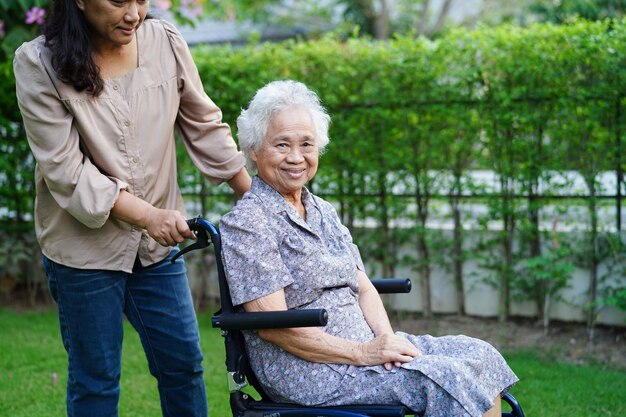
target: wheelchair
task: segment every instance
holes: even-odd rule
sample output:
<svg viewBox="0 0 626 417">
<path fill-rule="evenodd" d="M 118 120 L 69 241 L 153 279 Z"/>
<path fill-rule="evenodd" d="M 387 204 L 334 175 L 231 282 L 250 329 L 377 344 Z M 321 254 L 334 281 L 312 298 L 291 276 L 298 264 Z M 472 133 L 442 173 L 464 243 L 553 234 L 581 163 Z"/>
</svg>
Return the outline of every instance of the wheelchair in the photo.
<svg viewBox="0 0 626 417">
<path fill-rule="evenodd" d="M 238 312 L 232 304 L 224 270 L 221 254 L 221 240 L 218 228 L 213 224 L 198 217 L 187 221 L 190 228 L 196 233 L 197 241 L 181 250 L 172 261 L 187 252 L 208 247 L 213 242 L 218 275 L 220 298 L 220 308 L 212 317 L 212 327 L 220 329 L 225 342 L 227 377 L 231 410 L 234 417 L 276 417 L 299 416 L 334 417 L 399 417 L 418 414 L 401 405 L 350 405 L 326 407 L 315 407 L 273 402 L 267 395 L 255 376 L 248 362 L 245 344 L 242 330 L 316 326 L 325 326 L 328 319 L 327 312 L 322 309 L 296 310 L 273 312 Z M 408 293 L 411 289 L 411 282 L 407 279 L 381 279 L 372 281 L 379 293 Z M 502 412 L 502 417 L 525 417 L 521 407 L 511 394 L 507 393 L 502 396 L 502 400 L 510 406 L 511 412 Z M 262 398 L 256 399 L 241 390 L 250 384 Z"/>
</svg>

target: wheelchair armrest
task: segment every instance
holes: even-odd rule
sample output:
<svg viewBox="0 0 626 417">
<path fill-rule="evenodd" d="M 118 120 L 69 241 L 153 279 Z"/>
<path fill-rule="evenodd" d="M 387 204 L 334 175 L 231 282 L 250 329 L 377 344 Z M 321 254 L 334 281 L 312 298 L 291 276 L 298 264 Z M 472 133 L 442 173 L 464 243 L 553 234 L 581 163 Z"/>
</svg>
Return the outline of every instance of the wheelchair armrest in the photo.
<svg viewBox="0 0 626 417">
<path fill-rule="evenodd" d="M 410 293 L 412 285 L 410 279 L 404 278 L 398 278 L 396 279 L 378 279 L 370 280 L 380 294 L 395 293 Z"/>
<path fill-rule="evenodd" d="M 310 327 L 325 326 L 328 321 L 328 315 L 325 309 L 309 309 L 307 310 L 293 310 L 283 311 L 261 312 L 222 313 L 213 316 L 212 321 L 212 327 L 224 330 L 241 330 L 264 329 L 302 327 Z"/>
</svg>

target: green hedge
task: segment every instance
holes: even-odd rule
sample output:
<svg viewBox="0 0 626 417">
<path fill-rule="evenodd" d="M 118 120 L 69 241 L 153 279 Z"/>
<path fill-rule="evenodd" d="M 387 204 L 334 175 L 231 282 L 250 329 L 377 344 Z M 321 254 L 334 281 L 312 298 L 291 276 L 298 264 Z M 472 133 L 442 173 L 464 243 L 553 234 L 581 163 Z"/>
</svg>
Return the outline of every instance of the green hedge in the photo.
<svg viewBox="0 0 626 417">
<path fill-rule="evenodd" d="M 594 271 L 607 255 L 600 246 L 604 226 L 597 223 L 599 206 L 621 204 L 620 198 L 599 199 L 602 188 L 597 176 L 607 170 L 620 175 L 624 167 L 624 110 L 626 91 L 626 22 L 575 22 L 562 26 L 543 24 L 523 28 L 510 25 L 472 30 L 458 29 L 437 40 L 405 37 L 383 42 L 360 39 L 341 40 L 330 37 L 315 41 L 241 46 L 197 46 L 193 52 L 208 95 L 222 108 L 225 120 L 234 127 L 236 117 L 258 88 L 272 80 L 289 78 L 301 81 L 317 91 L 332 117 L 331 141 L 312 188 L 340 205 L 340 215 L 351 228 L 368 219 L 379 225 L 375 230 L 358 232 L 357 238 L 366 256 L 379 260 L 383 274 L 393 274 L 397 265 L 410 264 L 421 276 L 423 301 L 428 304 L 429 271 L 436 265 L 449 265 L 458 287 L 463 286 L 462 265 L 468 254 L 463 239 L 464 204 L 476 197 L 489 206 L 489 214 L 475 220 L 486 230 L 489 223 L 500 222 L 502 230 L 494 237 L 486 234 L 479 247 L 469 249 L 473 258 L 484 258 L 483 267 L 494 272 L 485 278 L 501 289 L 501 317 L 508 315 L 508 301 L 518 293 L 534 298 L 540 311 L 542 297 L 563 287 L 542 279 L 529 290 L 527 283 L 515 284 L 522 259 L 545 256 L 551 249 L 539 224 L 540 211 L 554 192 L 566 192 L 570 185 L 554 182 L 554 172 L 577 171 L 588 184 L 582 204 L 588 209 L 585 222 L 591 231 L 577 247 L 589 255 L 567 258 Z M 24 190 L 30 191 L 32 178 L 23 173 L 23 167 L 32 168 L 30 160 L 21 152 L 16 164 L 10 164 L 7 152 L 1 157 L 8 174 L 0 178 L 1 207 L 30 206 L 32 196 L 19 194 Z M 220 201 L 219 211 L 226 211 L 232 202 L 231 197 L 209 197 L 225 190 L 208 187 L 182 154 L 180 182 L 191 201 L 200 192 L 203 211 Z M 450 210 L 456 227 L 452 242 L 425 226 L 434 210 Z M 501 189 L 495 194 L 472 183 L 469 171 L 483 168 L 495 172 Z M 2 149 L 23 148 L 24 141 L 2 131 Z M 398 246 L 414 243 L 416 256 L 398 258 Z M 2 126 L 14 126 L 16 109 L 3 113 Z M 598 307 L 601 293 L 590 292 L 590 318 Z M 4 72 L 0 81 L 3 91 L 11 90 L 13 81 Z M 592 287 L 601 290 L 603 277 L 591 275 Z M 408 227 L 393 227 L 393 220 L 404 218 Z M 18 214 L 12 210 L 7 219 L 13 221 Z"/>
<path fill-rule="evenodd" d="M 463 285 L 462 262 L 468 254 L 462 243 L 462 209 L 466 194 L 485 195 L 490 214 L 477 220 L 486 230 L 489 223 L 500 222 L 502 230 L 494 237 L 485 237 L 477 248 L 470 248 L 470 256 L 483 260 L 481 266 L 494 272 L 484 277 L 501 291 L 500 317 L 507 317 L 511 294 L 532 298 L 541 312 L 547 295 L 555 296 L 568 280 L 544 278 L 570 268 L 558 263 L 531 284 L 518 278 L 523 259 L 558 259 L 590 269 L 589 321 L 595 320 L 602 286 L 609 278 L 597 274 L 598 265 L 610 258 L 622 265 L 623 245 L 601 245 L 616 238 L 598 224 L 598 205 L 621 205 L 620 195 L 607 202 L 597 198 L 603 190 L 598 174 L 611 170 L 623 179 L 624 158 L 624 97 L 626 90 L 626 23 L 578 21 L 565 26 L 535 25 L 525 28 L 507 25 L 470 31 L 459 29 L 438 40 L 399 38 L 385 43 L 353 38 L 344 42 L 331 38 L 310 42 L 254 45 L 241 48 L 223 47 L 197 47 L 194 52 L 208 93 L 223 108 L 225 117 L 232 125 L 239 112 L 259 87 L 274 79 L 290 78 L 302 81 L 318 92 L 333 117 L 331 143 L 313 188 L 339 203 L 344 220 L 351 226 L 360 220 L 373 219 L 379 228 L 357 237 L 366 254 L 380 261 L 383 274 L 392 274 L 402 261 L 412 265 L 421 276 L 423 303 L 429 303 L 429 276 L 433 265 L 461 265 L 455 269 L 457 287 Z M 541 209 L 555 191 L 567 194 L 569 185 L 556 182 L 554 172 L 576 171 L 584 178 L 586 217 L 579 219 L 591 232 L 571 247 L 566 260 L 561 245 L 549 245 L 539 224 Z M 443 240 L 425 226 L 436 203 L 449 205 L 456 214 L 454 242 Z M 497 173 L 500 189 L 496 196 L 476 187 L 466 176 L 471 169 L 487 169 Z M 417 256 L 398 258 L 397 247 L 414 243 Z M 411 220 L 409 228 L 393 228 L 391 222 L 399 217 Z M 623 269 L 609 276 L 624 284 Z M 451 174 L 451 181 L 442 182 L 443 174 Z"/>
</svg>

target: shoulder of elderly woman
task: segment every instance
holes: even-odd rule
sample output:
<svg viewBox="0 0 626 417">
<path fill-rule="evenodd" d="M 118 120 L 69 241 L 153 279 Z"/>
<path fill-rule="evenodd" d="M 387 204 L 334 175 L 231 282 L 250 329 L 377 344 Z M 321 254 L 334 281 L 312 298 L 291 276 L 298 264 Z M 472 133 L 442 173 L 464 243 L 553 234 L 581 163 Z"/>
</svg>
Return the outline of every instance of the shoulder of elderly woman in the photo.
<svg viewBox="0 0 626 417">
<path fill-rule="evenodd" d="M 220 222 L 220 226 L 226 226 L 248 222 L 252 218 L 256 222 L 262 221 L 266 214 L 260 197 L 250 192 L 246 192 L 242 198 L 238 200 L 233 208 L 226 214 L 222 218 Z"/>
<path fill-rule="evenodd" d="M 337 214 L 336 209 L 330 202 L 318 196 L 311 193 L 311 195 L 315 202 L 320 208 L 324 213 L 330 212 L 336 215 Z"/>
</svg>

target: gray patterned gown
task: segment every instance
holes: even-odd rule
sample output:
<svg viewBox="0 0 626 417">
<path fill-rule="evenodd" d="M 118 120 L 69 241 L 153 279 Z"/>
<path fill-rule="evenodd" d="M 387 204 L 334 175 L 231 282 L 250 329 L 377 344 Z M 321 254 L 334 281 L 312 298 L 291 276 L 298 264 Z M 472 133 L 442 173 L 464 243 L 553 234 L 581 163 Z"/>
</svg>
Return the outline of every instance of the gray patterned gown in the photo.
<svg viewBox="0 0 626 417">
<path fill-rule="evenodd" d="M 237 305 L 262 297 L 283 288 L 288 309 L 326 308 L 330 319 L 323 330 L 332 335 L 365 343 L 375 337 L 358 304 L 357 268 L 362 269 L 363 263 L 347 229 L 341 224 L 333 206 L 303 189 L 302 198 L 308 216 L 305 222 L 282 196 L 258 177 L 254 177 L 252 188 L 220 224 L 226 273 L 233 303 Z M 518 379 L 498 352 L 486 342 L 464 336 L 433 337 L 428 335 L 418 336 L 397 332 L 416 346 L 424 354 L 390 371 L 381 366 L 357 366 L 314 363 L 301 359 L 262 339 L 252 330 L 244 333 L 251 365 L 259 381 L 273 401 L 312 405 L 375 404 L 402 404 L 427 417 L 482 416 L 493 404 L 494 398 L 511 387 Z"/>
</svg>

